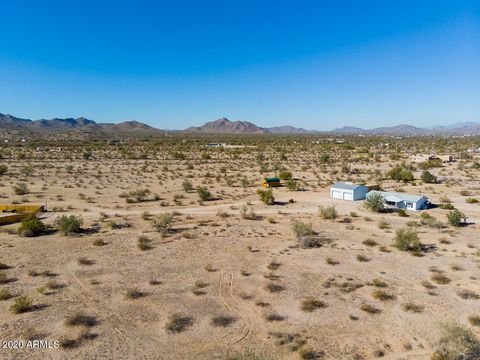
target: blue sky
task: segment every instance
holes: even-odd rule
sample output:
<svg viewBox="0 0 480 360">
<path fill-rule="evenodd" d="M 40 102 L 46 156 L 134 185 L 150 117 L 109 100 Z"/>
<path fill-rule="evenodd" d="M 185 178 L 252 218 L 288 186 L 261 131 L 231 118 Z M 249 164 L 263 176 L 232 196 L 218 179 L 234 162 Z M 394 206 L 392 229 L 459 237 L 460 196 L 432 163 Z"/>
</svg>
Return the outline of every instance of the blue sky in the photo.
<svg viewBox="0 0 480 360">
<path fill-rule="evenodd" d="M 456 0 L 388 1 L 285 1 L 281 0 L 179 1 L 31 1 L 6 1 L 1 6 L 2 26 L 0 33 L 0 112 L 33 119 L 59 117 L 83 116 L 101 122 L 116 122 L 135 119 L 160 128 L 179 129 L 223 117 L 251 121 L 261 126 L 292 125 L 312 129 L 326 130 L 345 125 L 372 127 L 407 123 L 422 127 L 480 120 L 480 2 Z"/>
</svg>

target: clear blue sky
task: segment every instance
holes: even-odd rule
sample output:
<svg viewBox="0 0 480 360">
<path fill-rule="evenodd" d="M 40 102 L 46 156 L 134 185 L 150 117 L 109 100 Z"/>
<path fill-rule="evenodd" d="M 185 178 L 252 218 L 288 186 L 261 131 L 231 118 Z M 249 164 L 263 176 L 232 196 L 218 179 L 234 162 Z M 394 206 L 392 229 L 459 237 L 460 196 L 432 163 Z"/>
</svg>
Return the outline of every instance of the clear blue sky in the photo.
<svg viewBox="0 0 480 360">
<path fill-rule="evenodd" d="M 223 117 L 251 121 L 262 126 L 290 124 L 307 128 L 324 130 L 346 125 L 373 127 L 407 123 L 422 126 L 480 120 L 480 2 L 475 0 L 329 1 L 238 0 L 166 1 L 47 1 L 2 1 L 0 41 L 0 112 L 33 119 L 58 117 L 83 116 L 101 122 L 116 122 L 135 119 L 161 128 L 178 129 Z"/>
</svg>

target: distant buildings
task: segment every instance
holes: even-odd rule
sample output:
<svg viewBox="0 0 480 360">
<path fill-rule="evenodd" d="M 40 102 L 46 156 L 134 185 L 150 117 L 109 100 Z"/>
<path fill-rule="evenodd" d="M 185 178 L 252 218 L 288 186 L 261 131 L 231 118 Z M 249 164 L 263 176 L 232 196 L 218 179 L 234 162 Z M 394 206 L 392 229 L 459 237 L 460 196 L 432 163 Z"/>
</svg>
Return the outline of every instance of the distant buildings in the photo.
<svg viewBox="0 0 480 360">
<path fill-rule="evenodd" d="M 330 197 L 334 199 L 338 199 L 350 201 L 354 201 L 361 200 L 365 199 L 366 195 L 369 190 L 367 186 L 351 184 L 339 182 L 331 186 L 330 191 Z"/>
<path fill-rule="evenodd" d="M 431 155 L 419 154 L 417 155 L 412 155 L 409 159 L 413 162 L 422 162 L 439 160 L 443 162 L 443 163 L 452 162 L 453 160 L 453 156 L 451 155 Z"/>
</svg>

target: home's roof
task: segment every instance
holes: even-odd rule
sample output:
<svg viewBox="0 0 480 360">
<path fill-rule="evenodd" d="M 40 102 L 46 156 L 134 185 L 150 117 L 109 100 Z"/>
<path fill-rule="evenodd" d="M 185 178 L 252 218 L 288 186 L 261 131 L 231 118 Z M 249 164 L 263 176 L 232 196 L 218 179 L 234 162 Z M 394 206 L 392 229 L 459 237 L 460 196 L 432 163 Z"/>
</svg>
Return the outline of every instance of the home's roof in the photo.
<svg viewBox="0 0 480 360">
<path fill-rule="evenodd" d="M 347 190 L 354 190 L 364 185 L 352 184 L 351 184 L 339 182 L 332 185 L 331 188 L 335 188 Z"/>
<path fill-rule="evenodd" d="M 417 202 L 423 198 L 427 198 L 425 196 L 421 195 L 409 194 L 394 192 L 389 192 L 373 190 L 367 193 L 367 197 L 373 194 L 378 193 L 382 195 L 387 201 L 392 201 L 396 202 L 403 201 Z"/>
<path fill-rule="evenodd" d="M 280 180 L 280 179 L 276 177 L 271 177 L 273 178 L 265 178 L 264 180 L 268 182 L 279 182 Z"/>
</svg>

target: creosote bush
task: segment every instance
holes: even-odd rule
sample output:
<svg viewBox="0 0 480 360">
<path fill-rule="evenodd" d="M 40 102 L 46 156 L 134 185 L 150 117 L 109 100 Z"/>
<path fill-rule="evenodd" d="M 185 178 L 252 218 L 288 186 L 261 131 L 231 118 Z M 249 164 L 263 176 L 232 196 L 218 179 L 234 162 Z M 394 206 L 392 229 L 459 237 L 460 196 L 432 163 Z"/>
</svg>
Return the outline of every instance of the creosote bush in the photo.
<svg viewBox="0 0 480 360">
<path fill-rule="evenodd" d="M 319 206 L 319 212 L 320 216 L 324 219 L 334 220 L 336 219 L 338 215 L 334 204 L 330 206 L 325 207 L 323 206 Z"/>
<path fill-rule="evenodd" d="M 417 252 L 421 251 L 421 245 L 417 234 L 415 230 L 411 229 L 406 229 L 402 228 L 397 230 L 395 234 L 394 241 L 393 245 L 398 249 L 404 251 L 408 251 Z"/>
<path fill-rule="evenodd" d="M 10 308 L 11 312 L 15 314 L 19 314 L 30 311 L 32 308 L 33 301 L 30 297 L 26 296 L 20 296 L 15 299 L 14 303 Z"/>
<path fill-rule="evenodd" d="M 302 237 L 307 236 L 314 235 L 315 233 L 312 228 L 312 224 L 310 223 L 308 224 L 301 221 L 293 221 L 292 224 L 292 229 L 297 239 L 301 239 Z"/>
<path fill-rule="evenodd" d="M 28 237 L 32 237 L 40 235 L 45 231 L 45 226 L 42 221 L 38 219 L 35 215 L 32 215 L 27 218 L 23 220 L 22 221 L 20 226 L 18 230 L 18 232 L 21 236 Z"/>
<path fill-rule="evenodd" d="M 259 190 L 261 189 L 257 190 L 257 195 L 258 193 L 261 202 L 267 205 L 273 205 L 275 201 L 272 190 L 271 189 L 265 190 Z"/>
<path fill-rule="evenodd" d="M 153 226 L 156 230 L 158 232 L 164 235 L 168 234 L 170 232 L 172 223 L 173 221 L 173 215 L 170 213 L 162 213 L 155 218 L 153 222 Z"/>
<path fill-rule="evenodd" d="M 378 193 L 371 194 L 373 195 L 368 196 L 364 202 L 364 207 L 374 212 L 380 212 L 384 211 L 385 207 L 385 200 L 382 194 Z"/>
<path fill-rule="evenodd" d="M 82 232 L 82 228 L 83 222 L 82 218 L 79 216 L 69 215 L 71 216 L 63 215 L 55 221 L 55 224 L 58 228 L 62 235 L 70 235 L 77 234 Z"/>
</svg>

